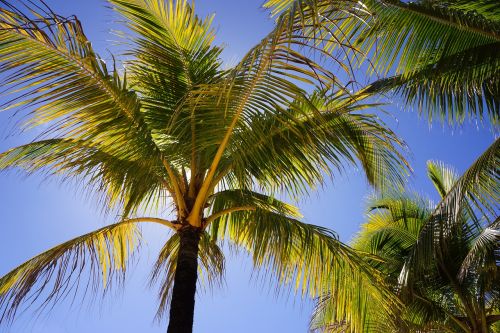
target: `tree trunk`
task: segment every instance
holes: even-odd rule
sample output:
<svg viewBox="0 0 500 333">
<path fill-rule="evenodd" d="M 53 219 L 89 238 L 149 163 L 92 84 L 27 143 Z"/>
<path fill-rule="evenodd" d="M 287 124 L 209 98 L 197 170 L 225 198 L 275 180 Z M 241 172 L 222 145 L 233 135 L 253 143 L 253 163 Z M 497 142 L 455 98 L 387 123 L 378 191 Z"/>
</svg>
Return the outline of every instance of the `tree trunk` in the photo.
<svg viewBox="0 0 500 333">
<path fill-rule="evenodd" d="M 201 232 L 198 228 L 188 227 L 179 231 L 180 243 L 171 301 L 169 323 L 167 333 L 191 333 L 193 329 L 193 323 L 198 264 L 198 248 Z"/>
</svg>

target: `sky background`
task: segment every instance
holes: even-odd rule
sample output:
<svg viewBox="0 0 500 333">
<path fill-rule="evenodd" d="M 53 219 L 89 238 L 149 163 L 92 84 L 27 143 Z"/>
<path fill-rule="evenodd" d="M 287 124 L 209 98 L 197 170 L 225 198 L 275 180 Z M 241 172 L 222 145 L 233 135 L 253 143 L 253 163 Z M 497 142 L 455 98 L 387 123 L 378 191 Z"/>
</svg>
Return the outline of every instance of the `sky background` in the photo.
<svg viewBox="0 0 500 333">
<path fill-rule="evenodd" d="M 38 176 L 26 177 L 21 173 L 0 173 L 0 277 L 31 257 L 60 243 L 115 221 L 113 216 L 102 216 L 94 203 L 87 200 L 69 184 L 64 184 Z M 153 320 L 156 309 L 156 289 L 146 286 L 151 266 L 162 243 L 168 236 L 163 229 L 152 226 L 144 226 L 144 244 L 138 256 L 137 264 L 129 273 L 125 291 L 109 296 L 104 301 L 64 302 L 56 306 L 52 312 L 37 317 L 29 311 L 19 316 L 12 326 L 0 328 L 0 333 L 126 332 L 166 332 L 166 320 L 156 324 Z M 228 255 L 226 265 L 227 270 L 225 285 L 212 291 L 198 292 L 196 303 L 194 332 L 306 332 L 313 302 L 291 295 L 276 295 L 272 286 L 263 282 L 253 275 L 251 262 L 243 255 Z M 426 177 L 425 164 L 429 159 L 439 160 L 452 165 L 461 173 L 494 141 L 494 135 L 488 126 L 470 122 L 453 129 L 436 123 L 431 126 L 415 113 L 401 112 L 402 106 L 394 99 L 393 105 L 384 108 L 390 115 L 388 123 L 407 143 L 411 150 L 409 158 L 414 170 L 410 183 L 411 187 L 438 199 Z M 350 167 L 346 172 L 298 203 L 307 222 L 328 227 L 336 231 L 343 241 L 349 241 L 362 221 L 366 198 L 371 192 L 360 171 Z M 232 65 L 272 29 L 272 21 L 261 7 L 262 0 L 197 0 L 195 9 L 201 16 L 216 13 L 217 43 L 225 45 L 223 60 Z M 82 22 L 87 35 L 97 52 L 109 59 L 109 50 L 117 50 L 111 41 L 118 39 L 108 32 L 116 27 L 113 15 L 102 0 L 46 0 L 61 15 L 76 14 Z M 0 151 L 26 142 L 26 137 L 8 135 L 10 114 L 4 113 L 0 115 Z"/>
</svg>

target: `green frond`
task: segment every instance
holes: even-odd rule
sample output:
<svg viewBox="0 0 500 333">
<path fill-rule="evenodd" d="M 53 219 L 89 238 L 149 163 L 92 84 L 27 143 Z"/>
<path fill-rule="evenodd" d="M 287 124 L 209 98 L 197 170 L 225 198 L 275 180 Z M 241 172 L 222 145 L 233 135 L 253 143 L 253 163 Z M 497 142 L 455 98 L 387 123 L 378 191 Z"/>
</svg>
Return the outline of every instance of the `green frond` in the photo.
<svg viewBox="0 0 500 333">
<path fill-rule="evenodd" d="M 420 111 L 426 113 L 430 120 L 438 118 L 451 124 L 462 123 L 467 116 L 482 120 L 487 113 L 493 123 L 498 123 L 500 108 L 498 100 L 500 95 L 499 69 L 500 59 L 497 50 L 500 44 L 500 17 L 496 16 L 494 20 L 489 20 L 477 12 L 471 14 L 465 10 L 440 1 L 422 1 L 408 4 L 397 1 L 375 1 L 371 10 L 375 12 L 372 26 L 360 35 L 356 45 L 374 56 L 370 58 L 376 70 L 384 76 L 388 73 L 402 74 L 391 83 L 397 95 L 401 95 L 408 105 L 416 105 Z M 474 2 L 479 9 L 480 2 Z"/>
<path fill-rule="evenodd" d="M 429 178 L 432 182 L 442 199 L 450 190 L 451 190 L 459 177 L 455 170 L 445 165 L 441 162 L 437 161 L 427 161 L 427 173 Z"/>
<path fill-rule="evenodd" d="M 496 126 L 499 122 L 500 106 L 499 102 L 500 90 L 500 83 L 497 78 L 499 76 L 500 60 L 496 51 L 500 44 L 497 42 L 470 48 L 459 53 L 444 58 L 435 63 L 423 67 L 414 73 L 379 79 L 371 84 L 369 90 L 383 94 L 392 91 L 403 99 L 404 103 L 408 108 L 415 107 L 431 121 L 435 118 L 450 124 L 456 124 L 461 123 L 468 118 L 483 120 L 486 114 L 492 123 Z"/>
<path fill-rule="evenodd" d="M 476 237 L 472 240 L 469 252 L 463 261 L 460 271 L 460 276 L 462 279 L 472 272 L 478 274 L 489 276 L 497 274 L 495 273 L 498 269 L 498 263 L 500 259 L 500 217 L 497 217 L 495 221 L 480 231 L 479 235 L 475 235 Z"/>
<path fill-rule="evenodd" d="M 367 222 L 362 225 L 360 230 L 355 238 L 352 242 L 352 246 L 358 250 L 374 254 L 385 260 L 380 266 L 386 267 L 384 271 L 387 273 L 397 274 L 402 268 L 399 263 L 400 259 L 406 257 L 418 238 L 421 229 L 432 211 L 432 207 L 429 201 L 414 195 L 384 193 L 382 196 L 374 196 L 370 201 L 368 206 L 369 210 L 366 215 Z M 393 263 L 397 267 L 390 267 Z M 397 259 L 395 263 L 393 262 L 394 257 Z"/>
<path fill-rule="evenodd" d="M 418 245 L 414 251 L 412 261 L 420 266 L 424 266 L 427 259 L 432 258 L 436 252 L 442 250 L 457 230 L 461 230 L 464 226 L 468 226 L 467 234 L 472 237 L 486 225 L 492 224 L 496 219 L 500 210 L 500 192 L 498 168 L 500 157 L 500 139 L 497 139 L 469 168 L 453 185 L 435 208 L 419 236 Z M 436 233 L 441 236 L 436 238 Z M 419 269 L 414 264 L 413 268 Z M 464 219 L 465 215 L 469 220 Z"/>
<path fill-rule="evenodd" d="M 380 311 L 389 315 L 391 307 L 397 307 L 397 302 L 381 283 L 383 278 L 366 264 L 357 252 L 338 241 L 335 235 L 326 229 L 303 223 L 290 217 L 260 209 L 250 211 L 237 211 L 223 216 L 212 224 L 211 235 L 222 240 L 228 238 L 233 244 L 246 250 L 250 255 L 256 268 L 263 271 L 265 275 L 277 281 L 277 286 L 294 289 L 304 296 L 316 297 L 326 293 L 332 294 L 337 301 L 336 306 L 328 306 L 330 318 L 345 319 L 352 323 L 353 331 L 361 332 L 367 304 L 375 302 L 380 305 Z"/>
<path fill-rule="evenodd" d="M 307 98 L 294 101 L 287 110 L 277 114 L 258 114 L 249 119 L 249 125 L 236 133 L 234 139 L 235 143 L 221 163 L 221 170 L 227 170 L 227 176 L 223 179 L 227 186 L 248 187 L 255 178 L 263 188 L 273 191 L 286 190 L 294 195 L 322 183 L 325 176 L 333 176 L 334 172 L 343 171 L 347 165 L 359 163 L 370 183 L 378 187 L 386 187 L 403 183 L 408 167 L 403 155 L 405 144 L 375 116 L 363 111 L 375 105 L 364 102 L 366 96 L 362 90 L 355 94 L 338 93 L 332 96 L 325 96 L 320 93 L 316 93 Z"/>
<path fill-rule="evenodd" d="M 93 194 L 100 193 L 103 206 L 109 209 L 120 207 L 124 216 L 136 211 L 139 207 L 155 209 L 166 204 L 158 199 L 168 195 L 168 178 L 162 165 L 158 165 L 156 160 L 132 158 L 125 159 L 119 154 L 115 155 L 102 148 L 100 144 L 90 144 L 86 141 L 59 138 L 38 141 L 10 149 L 0 154 L 0 170 L 20 168 L 29 174 L 38 172 L 60 176 L 62 181 L 73 180 L 82 184 L 83 189 Z"/>
<path fill-rule="evenodd" d="M 496 0 L 476 0 L 474 1 L 460 0 L 449 1 L 448 6 L 453 9 L 467 13 L 471 15 L 478 14 L 488 20 L 493 21 L 498 21 L 500 16 L 500 7 Z"/>
<path fill-rule="evenodd" d="M 375 257 L 368 257 L 366 261 L 382 275 L 394 294 L 405 305 L 393 312 L 394 318 L 381 316 L 376 305 L 367 307 L 364 320 L 365 331 L 376 332 L 433 332 L 437 331 L 456 332 L 470 332 L 470 320 L 477 320 L 482 313 L 498 313 L 499 294 L 496 287 L 500 282 L 498 275 L 499 250 L 498 210 L 498 142 L 496 142 L 459 178 L 452 168 L 440 162 L 428 162 L 428 175 L 442 197 L 441 201 L 436 205 L 411 192 L 383 192 L 371 198 L 368 205 L 367 220 L 352 243 L 355 249 Z M 326 293 L 319 302 L 313 317 L 313 322 L 318 331 L 339 332 L 352 330 L 350 322 L 341 318 L 334 320 L 328 315 L 323 303 L 337 301 Z M 484 325 L 491 326 L 490 322 L 483 317 Z"/>
<path fill-rule="evenodd" d="M 152 285 L 158 282 L 160 285 L 159 298 L 160 302 L 156 317 L 160 321 L 167 311 L 171 295 L 175 274 L 180 241 L 180 236 L 176 233 L 167 240 L 162 248 L 151 274 L 150 284 Z M 199 258 L 198 277 L 198 281 L 201 287 L 205 286 L 209 288 L 223 284 L 225 265 L 225 258 L 223 252 L 216 243 L 212 240 L 210 235 L 206 232 L 201 235 L 198 254 Z"/>
<path fill-rule="evenodd" d="M 2 108 L 26 109 L 30 110 L 26 120 L 27 126 L 50 125 L 46 133 L 90 142 L 98 142 L 109 151 L 118 152 L 127 156 L 153 156 L 157 155 L 156 147 L 140 112 L 140 105 L 135 93 L 128 89 L 125 77 L 121 77 L 116 67 L 109 70 L 106 64 L 95 52 L 83 32 L 80 22 L 75 18 L 66 19 L 51 13 L 39 13 L 28 5 L 28 15 L 3 2 L 0 11 L 0 69 L 5 75 L 2 85 L 6 89 L 3 94 L 16 93 Z M 126 144 L 127 150 L 122 149 Z"/>
<path fill-rule="evenodd" d="M 210 215 L 220 214 L 222 212 L 233 209 L 236 209 L 240 207 L 248 207 L 248 210 L 257 209 L 262 209 L 271 212 L 273 212 L 296 218 L 301 218 L 302 216 L 297 207 L 278 200 L 272 197 L 254 191 L 233 189 L 235 190 L 225 190 L 216 193 L 209 198 L 210 205 Z"/>
<path fill-rule="evenodd" d="M 132 35 L 127 43 L 131 44 L 129 54 L 134 59 L 126 62 L 132 87 L 141 95 L 142 111 L 156 141 L 162 150 L 167 150 L 170 155 L 176 155 L 170 146 L 185 142 L 190 143 L 192 135 L 197 135 L 196 131 L 187 133 L 187 137 L 181 137 L 172 132 L 165 136 L 165 130 L 170 126 L 178 106 L 184 99 L 188 98 L 192 89 L 198 85 L 211 83 L 217 80 L 222 73 L 220 68 L 221 62 L 219 58 L 222 49 L 212 45 L 215 35 L 211 24 L 214 16 L 208 17 L 204 20 L 196 16 L 188 1 L 138 0 L 125 1 L 117 0 L 111 2 L 114 9 L 126 19 L 126 28 L 130 30 Z M 196 129 L 188 126 L 190 130 Z M 189 153 L 185 159 L 189 159 Z"/>
<path fill-rule="evenodd" d="M 320 39 L 324 51 L 337 56 L 340 49 L 344 50 L 345 58 L 353 68 L 367 62 L 369 71 L 383 77 L 373 85 L 380 92 L 392 90 L 403 98 L 406 105 L 417 105 L 420 111 L 427 113 L 429 119 L 439 118 L 452 124 L 462 123 L 467 116 L 482 120 L 486 114 L 494 124 L 498 123 L 500 110 L 499 99 L 499 60 L 498 51 L 500 40 L 500 7 L 497 1 L 421 1 L 411 2 L 387 0 L 367 0 L 355 3 L 347 0 L 334 1 L 316 0 L 270 0 L 265 5 L 277 16 L 293 17 L 302 33 L 310 38 L 308 44 Z"/>
<path fill-rule="evenodd" d="M 107 226 L 59 245 L 31 259 L 0 278 L 0 321 L 11 321 L 21 306 L 39 303 L 39 310 L 58 301 L 72 293 L 76 294 L 81 287 L 87 292 L 97 293 L 101 288 L 105 294 L 115 282 L 122 284 L 130 257 L 136 251 L 140 240 L 140 232 L 135 224 L 124 222 Z"/>
</svg>

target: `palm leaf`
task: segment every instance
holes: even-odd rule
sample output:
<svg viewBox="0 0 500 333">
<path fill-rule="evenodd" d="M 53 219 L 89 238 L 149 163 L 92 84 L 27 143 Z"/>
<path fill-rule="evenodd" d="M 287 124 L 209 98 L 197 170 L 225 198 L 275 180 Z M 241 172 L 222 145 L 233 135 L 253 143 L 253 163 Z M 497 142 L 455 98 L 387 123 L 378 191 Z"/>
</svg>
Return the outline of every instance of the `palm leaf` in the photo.
<svg viewBox="0 0 500 333">
<path fill-rule="evenodd" d="M 9 321 L 13 319 L 20 306 L 40 301 L 39 309 L 58 302 L 71 293 L 76 294 L 80 288 L 97 292 L 101 287 L 105 294 L 114 282 L 122 284 L 130 256 L 135 252 L 139 243 L 140 233 L 135 224 L 126 222 L 114 224 L 76 238 L 55 247 L 29 260 L 0 278 L 0 308 L 2 312 L 0 321 Z"/>
<path fill-rule="evenodd" d="M 74 180 L 84 185 L 84 189 L 93 194 L 101 193 L 101 199 L 105 208 L 110 209 L 117 206 L 122 208 L 124 217 L 136 211 L 139 206 L 143 209 L 148 208 L 155 208 L 166 205 L 157 199 L 165 196 L 165 187 L 170 188 L 167 175 L 162 165 L 153 159 L 146 160 L 133 158 L 125 159 L 120 155 L 116 155 L 101 148 L 99 144 L 90 144 L 86 141 L 58 138 L 38 141 L 8 150 L 0 154 L 0 171 L 12 168 L 21 168 L 29 174 L 39 172 L 61 176 L 63 181 Z"/>
<path fill-rule="evenodd" d="M 220 175 L 227 186 L 246 187 L 255 179 L 263 187 L 273 191 L 286 191 L 295 195 L 305 191 L 324 181 L 325 176 L 333 176 L 334 172 L 344 170 L 346 164 L 359 162 L 370 183 L 379 187 L 385 187 L 402 183 L 407 166 L 401 150 L 405 149 L 404 144 L 385 125 L 373 115 L 362 111 L 378 105 L 363 103 L 365 96 L 362 91 L 351 95 L 340 93 L 333 96 L 325 96 L 319 93 L 311 95 L 307 101 L 296 101 L 287 111 L 280 114 L 272 114 L 256 115 L 251 118 L 249 126 L 235 134 L 235 143 L 232 148 L 221 162 L 221 167 L 223 171 Z M 315 115 L 320 111 L 320 116 Z"/>
<path fill-rule="evenodd" d="M 33 108 L 26 124 L 34 126 L 50 122 L 53 126 L 46 132 L 89 141 L 99 142 L 109 150 L 118 150 L 125 142 L 128 146 L 127 156 L 143 154 L 145 150 L 153 154 L 155 147 L 139 109 L 139 103 L 135 94 L 128 89 L 125 77 L 120 77 L 117 68 L 109 71 L 104 61 L 95 53 L 83 32 L 80 22 L 76 18 L 65 19 L 55 15 L 45 17 L 31 9 L 37 19 L 32 19 L 23 13 L 15 10 L 2 1 L 5 8 L 0 9 L 0 31 L 2 42 L 0 49 L 0 70 L 6 74 L 3 84 L 7 92 L 18 94 L 3 106 L 11 108 Z M 142 135 L 135 135 L 138 131 Z"/>
<path fill-rule="evenodd" d="M 450 231 L 463 227 L 463 214 L 473 217 L 473 221 L 479 221 L 478 215 L 484 223 L 492 224 L 498 216 L 500 198 L 498 166 L 500 155 L 500 140 L 497 139 L 472 165 L 455 183 L 439 203 L 421 232 L 410 262 L 414 264 L 407 266 L 418 269 L 439 249 L 444 249 L 446 241 L 454 234 Z M 468 229 L 473 233 L 481 227 L 477 225 Z M 404 270 L 401 275 L 406 276 L 409 272 Z M 436 231 L 442 237 L 434 237 Z"/>
<path fill-rule="evenodd" d="M 270 7 L 274 15 L 292 17 L 302 23 L 302 33 L 312 38 L 316 37 L 322 41 L 324 51 L 331 54 L 344 45 L 350 45 L 345 50 L 346 57 L 359 64 L 369 60 L 368 70 L 384 77 L 374 85 L 378 89 L 393 90 L 404 98 L 408 105 L 415 104 L 432 119 L 436 116 L 451 123 L 463 122 L 466 115 L 482 119 L 486 113 L 492 122 L 497 123 L 499 116 L 499 86 L 498 75 L 499 61 L 497 49 L 500 42 L 500 22 L 497 14 L 500 7 L 496 1 L 421 1 L 415 2 L 367 0 L 356 4 L 350 1 L 298 0 L 269 0 L 265 6 Z M 387 79 L 388 74 L 398 76 Z M 321 35 L 321 28 L 326 31 Z"/>
<path fill-rule="evenodd" d="M 297 290 L 303 295 L 315 297 L 328 292 L 335 296 L 337 306 L 328 306 L 330 317 L 349 320 L 359 332 L 363 326 L 364 310 L 369 302 L 380 302 L 380 312 L 389 313 L 390 308 L 398 305 L 381 284 L 381 277 L 372 270 L 355 251 L 339 242 L 331 232 L 323 228 L 303 223 L 288 216 L 263 209 L 257 208 L 252 210 L 234 211 L 220 217 L 212 223 L 211 234 L 221 240 L 229 238 L 233 244 L 248 251 L 256 268 L 263 270 L 265 275 L 278 281 L 278 285 Z"/>
</svg>

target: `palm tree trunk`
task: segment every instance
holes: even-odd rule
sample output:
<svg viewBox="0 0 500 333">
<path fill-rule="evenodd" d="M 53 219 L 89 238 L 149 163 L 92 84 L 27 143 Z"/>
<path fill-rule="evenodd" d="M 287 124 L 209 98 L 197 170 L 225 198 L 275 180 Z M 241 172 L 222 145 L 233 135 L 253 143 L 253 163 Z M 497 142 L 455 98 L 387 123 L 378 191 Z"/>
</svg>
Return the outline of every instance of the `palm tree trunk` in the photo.
<svg viewBox="0 0 500 333">
<path fill-rule="evenodd" d="M 179 231 L 180 239 L 180 243 L 171 301 L 169 323 L 167 333 L 191 333 L 193 328 L 193 323 L 198 264 L 198 249 L 201 233 L 199 229 L 191 227 L 187 227 Z"/>
</svg>

